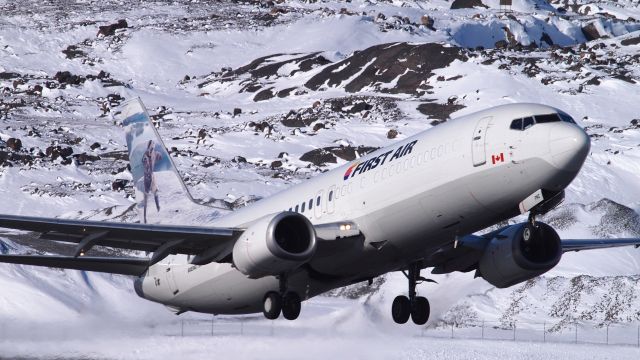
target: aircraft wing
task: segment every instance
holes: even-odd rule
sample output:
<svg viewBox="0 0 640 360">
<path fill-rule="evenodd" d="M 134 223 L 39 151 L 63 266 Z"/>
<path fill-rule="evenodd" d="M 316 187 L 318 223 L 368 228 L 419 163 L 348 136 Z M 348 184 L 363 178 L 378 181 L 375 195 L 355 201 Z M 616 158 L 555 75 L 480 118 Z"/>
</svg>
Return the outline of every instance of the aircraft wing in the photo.
<svg viewBox="0 0 640 360">
<path fill-rule="evenodd" d="M 9 263 L 60 268 L 90 271 L 139 276 L 143 274 L 147 269 L 149 265 L 149 259 L 145 258 L 105 257 L 93 257 L 83 256 L 79 257 L 67 256 L 31 255 L 3 255 L 0 255 L 0 263 Z"/>
<path fill-rule="evenodd" d="M 562 248 L 563 252 L 587 250 L 599 249 L 615 247 L 629 246 L 634 245 L 636 248 L 640 247 L 640 238 L 614 238 L 608 239 L 605 238 L 601 239 L 562 239 Z"/>
<path fill-rule="evenodd" d="M 0 215 L 0 227 L 38 232 L 41 239 L 68 242 L 77 244 L 73 258 L 81 257 L 94 246 L 105 246 L 115 248 L 153 252 L 152 260 L 144 259 L 151 265 L 161 260 L 170 254 L 178 254 L 197 255 L 207 252 L 209 261 L 219 261 L 228 256 L 236 239 L 242 234 L 242 229 L 183 226 L 153 225 L 147 224 L 73 220 L 5 215 Z M 10 258 L 0 258 L 0 262 L 4 260 Z"/>
</svg>

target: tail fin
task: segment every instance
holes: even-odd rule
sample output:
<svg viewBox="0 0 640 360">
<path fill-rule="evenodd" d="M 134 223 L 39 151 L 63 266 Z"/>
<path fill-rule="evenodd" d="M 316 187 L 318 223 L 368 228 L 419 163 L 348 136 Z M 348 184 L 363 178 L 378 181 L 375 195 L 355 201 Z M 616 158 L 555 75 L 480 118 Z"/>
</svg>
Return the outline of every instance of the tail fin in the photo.
<svg viewBox="0 0 640 360">
<path fill-rule="evenodd" d="M 137 98 L 123 105 L 122 113 L 131 170 L 136 196 L 137 208 L 140 222 L 147 223 L 174 223 L 189 219 L 187 215 L 193 213 L 194 208 L 200 208 L 189 192 L 158 133 L 151 121 L 141 100 Z"/>
</svg>

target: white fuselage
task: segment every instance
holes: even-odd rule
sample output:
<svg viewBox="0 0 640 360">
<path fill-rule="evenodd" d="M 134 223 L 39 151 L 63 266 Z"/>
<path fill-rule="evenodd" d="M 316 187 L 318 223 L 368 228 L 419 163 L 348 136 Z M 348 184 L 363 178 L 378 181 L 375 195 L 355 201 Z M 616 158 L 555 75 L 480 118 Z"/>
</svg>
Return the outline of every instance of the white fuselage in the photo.
<svg viewBox="0 0 640 360">
<path fill-rule="evenodd" d="M 513 104 L 493 108 L 455 119 L 381 149 L 216 220 L 211 226 L 232 227 L 245 227 L 263 216 L 289 210 L 296 211 L 306 216 L 314 225 L 348 220 L 355 222 L 363 235 L 358 241 L 344 242 L 338 251 L 318 254 L 306 265 L 290 276 L 290 286 L 304 298 L 312 297 L 328 290 L 404 268 L 408 263 L 426 257 L 434 250 L 455 240 L 456 236 L 470 234 L 519 214 L 518 204 L 537 190 L 561 191 L 573 180 L 581 166 L 588 150 L 588 137 L 577 125 L 566 122 L 539 123 L 524 131 L 509 129 L 513 119 L 558 112 L 555 108 L 533 104 Z M 186 264 L 159 264 L 152 266 L 136 287 L 140 296 L 182 310 L 189 310 L 219 314 L 261 312 L 264 293 L 278 290 L 279 281 L 271 276 L 251 280 L 229 264 L 210 263 L 202 266 Z"/>
</svg>

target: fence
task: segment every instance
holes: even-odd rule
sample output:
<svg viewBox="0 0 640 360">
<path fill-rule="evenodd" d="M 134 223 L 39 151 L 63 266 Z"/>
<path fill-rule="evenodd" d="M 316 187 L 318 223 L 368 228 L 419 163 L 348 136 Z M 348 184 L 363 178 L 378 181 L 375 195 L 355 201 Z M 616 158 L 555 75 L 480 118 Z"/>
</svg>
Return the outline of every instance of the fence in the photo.
<svg viewBox="0 0 640 360">
<path fill-rule="evenodd" d="M 517 341 L 587 344 L 640 346 L 640 324 L 635 323 L 613 323 L 608 325 L 589 322 L 583 322 L 565 323 L 562 327 L 555 323 L 515 322 L 507 325 L 496 321 L 479 321 L 465 324 L 447 324 L 441 323 L 434 326 L 424 327 L 412 327 L 408 324 L 399 326 L 410 327 L 413 336 L 422 337 L 459 339 Z M 207 320 L 181 320 L 168 325 L 159 326 L 152 329 L 152 333 L 173 336 L 216 336 L 225 335 L 248 336 L 299 336 L 313 332 L 316 328 L 298 326 L 295 322 L 273 321 L 257 318 L 241 318 L 234 319 L 214 318 Z"/>
</svg>

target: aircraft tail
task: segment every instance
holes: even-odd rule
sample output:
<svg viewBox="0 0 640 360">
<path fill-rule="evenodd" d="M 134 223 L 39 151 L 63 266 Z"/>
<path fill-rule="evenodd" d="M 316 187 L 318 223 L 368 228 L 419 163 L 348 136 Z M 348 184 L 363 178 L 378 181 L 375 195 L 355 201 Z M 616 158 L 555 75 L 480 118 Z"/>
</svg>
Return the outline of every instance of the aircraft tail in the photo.
<svg viewBox="0 0 640 360">
<path fill-rule="evenodd" d="M 161 223 L 165 224 L 181 222 L 182 215 L 193 212 L 193 208 L 199 208 L 184 183 L 175 165 L 140 99 L 136 98 L 124 104 L 122 108 L 123 125 L 125 129 L 129 159 L 135 192 L 138 213 L 141 223 Z"/>
</svg>

